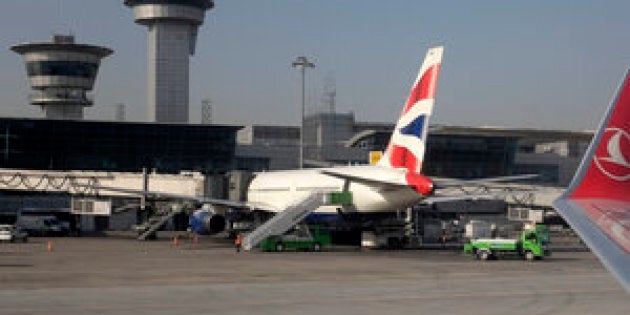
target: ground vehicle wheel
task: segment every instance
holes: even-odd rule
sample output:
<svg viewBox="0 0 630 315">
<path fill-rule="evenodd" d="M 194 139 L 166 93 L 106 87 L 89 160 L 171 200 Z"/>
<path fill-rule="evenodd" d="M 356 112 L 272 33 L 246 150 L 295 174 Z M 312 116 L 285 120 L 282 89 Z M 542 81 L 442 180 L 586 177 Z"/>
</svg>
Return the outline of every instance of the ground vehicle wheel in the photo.
<svg viewBox="0 0 630 315">
<path fill-rule="evenodd" d="M 321 244 L 319 243 L 315 243 L 313 246 L 313 250 L 319 252 L 317 251 L 321 251 L 322 247 L 321 249 Z"/>
<path fill-rule="evenodd" d="M 284 249 L 284 245 L 282 243 L 278 242 L 275 246 L 275 250 L 278 252 L 282 252 Z"/>
<path fill-rule="evenodd" d="M 534 254 L 530 251 L 527 251 L 525 254 L 525 259 L 529 261 L 533 261 L 535 257 L 534 258 Z"/>
<path fill-rule="evenodd" d="M 479 252 L 479 256 L 481 260 L 488 260 L 490 256 L 488 252 L 484 250 Z"/>
</svg>

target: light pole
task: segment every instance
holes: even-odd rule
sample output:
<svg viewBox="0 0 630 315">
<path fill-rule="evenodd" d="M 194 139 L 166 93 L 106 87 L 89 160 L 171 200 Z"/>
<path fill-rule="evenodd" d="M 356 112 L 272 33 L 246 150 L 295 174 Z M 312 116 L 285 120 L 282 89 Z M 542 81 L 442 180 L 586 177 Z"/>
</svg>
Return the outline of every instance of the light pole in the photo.
<svg viewBox="0 0 630 315">
<path fill-rule="evenodd" d="M 292 63 L 292 67 L 300 69 L 301 75 L 301 112 L 300 135 L 300 139 L 299 162 L 299 168 L 301 169 L 303 168 L 304 150 L 304 127 L 305 105 L 305 68 L 314 68 L 315 64 L 308 61 L 306 57 L 300 56 Z"/>
</svg>

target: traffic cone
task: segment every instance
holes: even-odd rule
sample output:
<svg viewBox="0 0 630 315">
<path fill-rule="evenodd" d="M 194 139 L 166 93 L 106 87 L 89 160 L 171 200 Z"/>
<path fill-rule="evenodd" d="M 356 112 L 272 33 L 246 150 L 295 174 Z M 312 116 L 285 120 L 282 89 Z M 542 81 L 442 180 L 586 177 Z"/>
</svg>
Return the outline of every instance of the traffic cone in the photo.
<svg viewBox="0 0 630 315">
<path fill-rule="evenodd" d="M 198 244 L 198 235 L 194 234 L 192 238 L 192 248 L 197 248 Z"/>
<path fill-rule="evenodd" d="M 175 236 L 173 239 L 173 244 L 174 246 L 178 246 L 179 244 L 179 240 L 178 236 Z"/>
<path fill-rule="evenodd" d="M 53 243 L 52 241 L 48 241 L 47 243 L 46 250 L 47 248 L 47 252 L 52 252 L 53 250 Z"/>
</svg>

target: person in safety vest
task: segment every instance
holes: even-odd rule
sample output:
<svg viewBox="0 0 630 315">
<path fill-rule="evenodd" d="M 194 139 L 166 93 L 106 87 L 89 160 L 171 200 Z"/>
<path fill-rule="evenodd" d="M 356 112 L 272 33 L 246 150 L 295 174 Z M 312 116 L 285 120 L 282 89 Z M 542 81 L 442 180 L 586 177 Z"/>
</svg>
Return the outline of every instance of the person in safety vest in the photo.
<svg viewBox="0 0 630 315">
<path fill-rule="evenodd" d="M 235 246 L 236 252 L 240 252 L 242 245 L 242 235 L 239 233 L 236 238 L 235 241 Z"/>
</svg>

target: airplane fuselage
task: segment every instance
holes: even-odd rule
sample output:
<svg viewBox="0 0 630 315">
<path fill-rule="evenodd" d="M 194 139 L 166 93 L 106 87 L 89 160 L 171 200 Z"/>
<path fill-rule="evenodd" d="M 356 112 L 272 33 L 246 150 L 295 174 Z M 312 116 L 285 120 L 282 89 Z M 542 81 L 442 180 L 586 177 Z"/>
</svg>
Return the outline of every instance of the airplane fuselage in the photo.
<svg viewBox="0 0 630 315">
<path fill-rule="evenodd" d="M 267 172 L 257 173 L 250 185 L 248 191 L 248 203 L 253 205 L 260 209 L 274 212 L 281 211 L 307 195 L 318 192 L 335 192 L 348 191 L 352 193 L 353 203 L 350 207 L 345 207 L 344 211 L 373 213 L 378 212 L 390 212 L 404 209 L 422 200 L 423 196 L 407 185 L 405 181 L 405 172 L 401 170 L 389 169 L 377 166 L 351 166 L 347 167 L 324 169 L 311 169 Z M 351 174 L 359 174 L 364 177 L 378 178 L 401 183 L 397 186 L 387 185 L 369 185 L 359 182 L 336 177 L 321 172 L 328 170 L 333 170 Z M 317 209 L 314 213 L 337 213 L 338 205 L 336 206 L 323 206 Z"/>
</svg>

